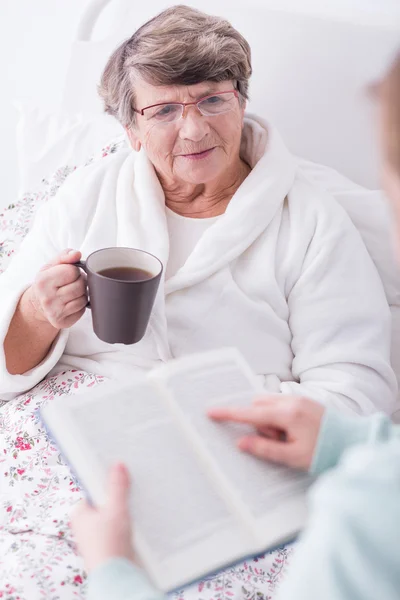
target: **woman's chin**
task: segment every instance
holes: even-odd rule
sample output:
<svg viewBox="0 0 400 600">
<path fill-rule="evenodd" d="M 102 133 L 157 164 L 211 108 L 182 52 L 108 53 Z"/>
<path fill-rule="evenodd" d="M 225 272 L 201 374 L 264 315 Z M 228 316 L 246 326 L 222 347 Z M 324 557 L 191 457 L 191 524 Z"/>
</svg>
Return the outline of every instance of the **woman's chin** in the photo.
<svg viewBox="0 0 400 600">
<path fill-rule="evenodd" d="M 188 183 L 196 185 L 204 184 L 209 182 L 215 180 L 222 174 L 221 165 L 203 165 L 203 166 L 195 164 L 196 165 L 187 165 L 186 168 L 179 169 L 179 173 L 177 173 L 180 179 Z"/>
</svg>

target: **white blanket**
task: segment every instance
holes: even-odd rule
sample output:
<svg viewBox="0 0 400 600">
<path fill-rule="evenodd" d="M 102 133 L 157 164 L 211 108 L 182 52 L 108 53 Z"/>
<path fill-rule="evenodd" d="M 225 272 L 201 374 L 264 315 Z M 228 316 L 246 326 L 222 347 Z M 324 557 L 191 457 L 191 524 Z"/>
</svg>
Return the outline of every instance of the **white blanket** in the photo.
<svg viewBox="0 0 400 600">
<path fill-rule="evenodd" d="M 49 373 L 76 368 L 108 377 L 131 376 L 133 369 L 148 369 L 172 357 L 228 345 L 238 346 L 268 391 L 307 395 L 346 410 L 368 414 L 379 408 L 390 413 L 395 407 L 396 381 L 390 365 L 390 314 L 381 282 L 359 235 L 346 214 L 336 202 L 312 186 L 284 146 L 276 131 L 259 119 L 246 117 L 241 156 L 252 166 L 252 171 L 233 197 L 224 215 L 206 231 L 184 266 L 167 281 L 162 281 L 150 324 L 144 340 L 133 346 L 109 345 L 97 339 L 92 330 L 90 310 L 72 329 L 62 331 L 47 358 L 37 367 L 25 375 L 11 376 L 6 370 L 2 342 L 0 357 L 0 398 L 9 399 L 33 386 Z M 80 169 L 70 176 L 55 198 L 38 214 L 34 226 L 8 270 L 0 278 L 0 340 L 4 340 L 20 294 L 33 280 L 38 269 L 66 247 L 78 248 L 85 256 L 98 248 L 115 245 L 136 247 L 155 253 L 165 265 L 168 260 L 168 237 L 163 192 L 153 168 L 143 151 L 137 154 L 128 150 Z"/>
</svg>

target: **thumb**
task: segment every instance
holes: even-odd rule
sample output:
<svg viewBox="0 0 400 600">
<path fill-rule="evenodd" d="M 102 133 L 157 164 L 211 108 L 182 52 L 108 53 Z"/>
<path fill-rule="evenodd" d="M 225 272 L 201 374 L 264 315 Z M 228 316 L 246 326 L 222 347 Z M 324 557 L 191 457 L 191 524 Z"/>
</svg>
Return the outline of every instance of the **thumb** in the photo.
<svg viewBox="0 0 400 600">
<path fill-rule="evenodd" d="M 48 263 L 42 267 L 42 271 L 57 265 L 64 264 L 72 264 L 79 261 L 81 258 L 81 252 L 73 249 L 66 249 L 61 252 L 58 256 Z"/>
<path fill-rule="evenodd" d="M 110 471 L 108 480 L 109 492 L 107 505 L 115 512 L 124 512 L 129 510 L 128 504 L 130 488 L 130 478 L 128 470 L 124 464 L 119 463 L 113 466 Z"/>
<path fill-rule="evenodd" d="M 61 263 L 73 263 L 78 261 L 82 258 L 81 252 L 73 249 L 67 249 L 61 253 L 58 258 L 60 264 Z"/>
</svg>

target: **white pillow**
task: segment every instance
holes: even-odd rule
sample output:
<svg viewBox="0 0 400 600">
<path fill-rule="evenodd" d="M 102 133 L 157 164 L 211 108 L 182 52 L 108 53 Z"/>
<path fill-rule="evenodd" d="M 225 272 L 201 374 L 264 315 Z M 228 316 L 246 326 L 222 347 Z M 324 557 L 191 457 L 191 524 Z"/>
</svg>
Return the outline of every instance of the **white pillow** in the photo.
<svg viewBox="0 0 400 600">
<path fill-rule="evenodd" d="M 17 128 L 17 156 L 20 178 L 19 193 L 36 191 L 40 186 L 42 180 L 53 173 L 59 168 L 66 165 L 77 165 L 84 164 L 90 156 L 109 143 L 110 139 L 122 138 L 126 137 L 124 130 L 114 118 L 105 114 L 96 115 L 91 118 L 87 118 L 81 114 L 71 115 L 60 113 L 50 113 L 39 108 L 20 104 L 18 107 L 20 116 Z"/>
</svg>

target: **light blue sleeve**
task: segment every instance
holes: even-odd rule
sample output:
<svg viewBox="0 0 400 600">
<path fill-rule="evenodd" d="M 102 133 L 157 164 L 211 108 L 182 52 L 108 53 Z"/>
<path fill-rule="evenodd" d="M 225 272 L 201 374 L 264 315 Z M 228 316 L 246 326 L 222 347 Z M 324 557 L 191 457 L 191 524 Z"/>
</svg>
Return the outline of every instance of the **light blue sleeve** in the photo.
<svg viewBox="0 0 400 600">
<path fill-rule="evenodd" d="M 126 559 L 120 558 L 114 558 L 99 566 L 90 573 L 88 580 L 87 600 L 166 600 L 166 597 L 155 588 L 150 582 L 142 570 Z"/>
<path fill-rule="evenodd" d="M 337 465 L 343 453 L 351 447 L 362 444 L 373 444 L 394 439 L 400 440 L 400 427 L 393 424 L 386 414 L 377 414 L 371 417 L 349 416 L 331 408 L 327 408 L 324 414 L 310 471 L 314 474 L 319 474 Z"/>
<path fill-rule="evenodd" d="M 400 592 L 400 444 L 397 440 L 372 446 L 363 446 L 350 450 L 341 466 L 322 477 L 315 486 L 311 494 L 310 519 L 307 527 L 300 540 L 278 596 L 282 600 L 398 600 Z"/>
</svg>

